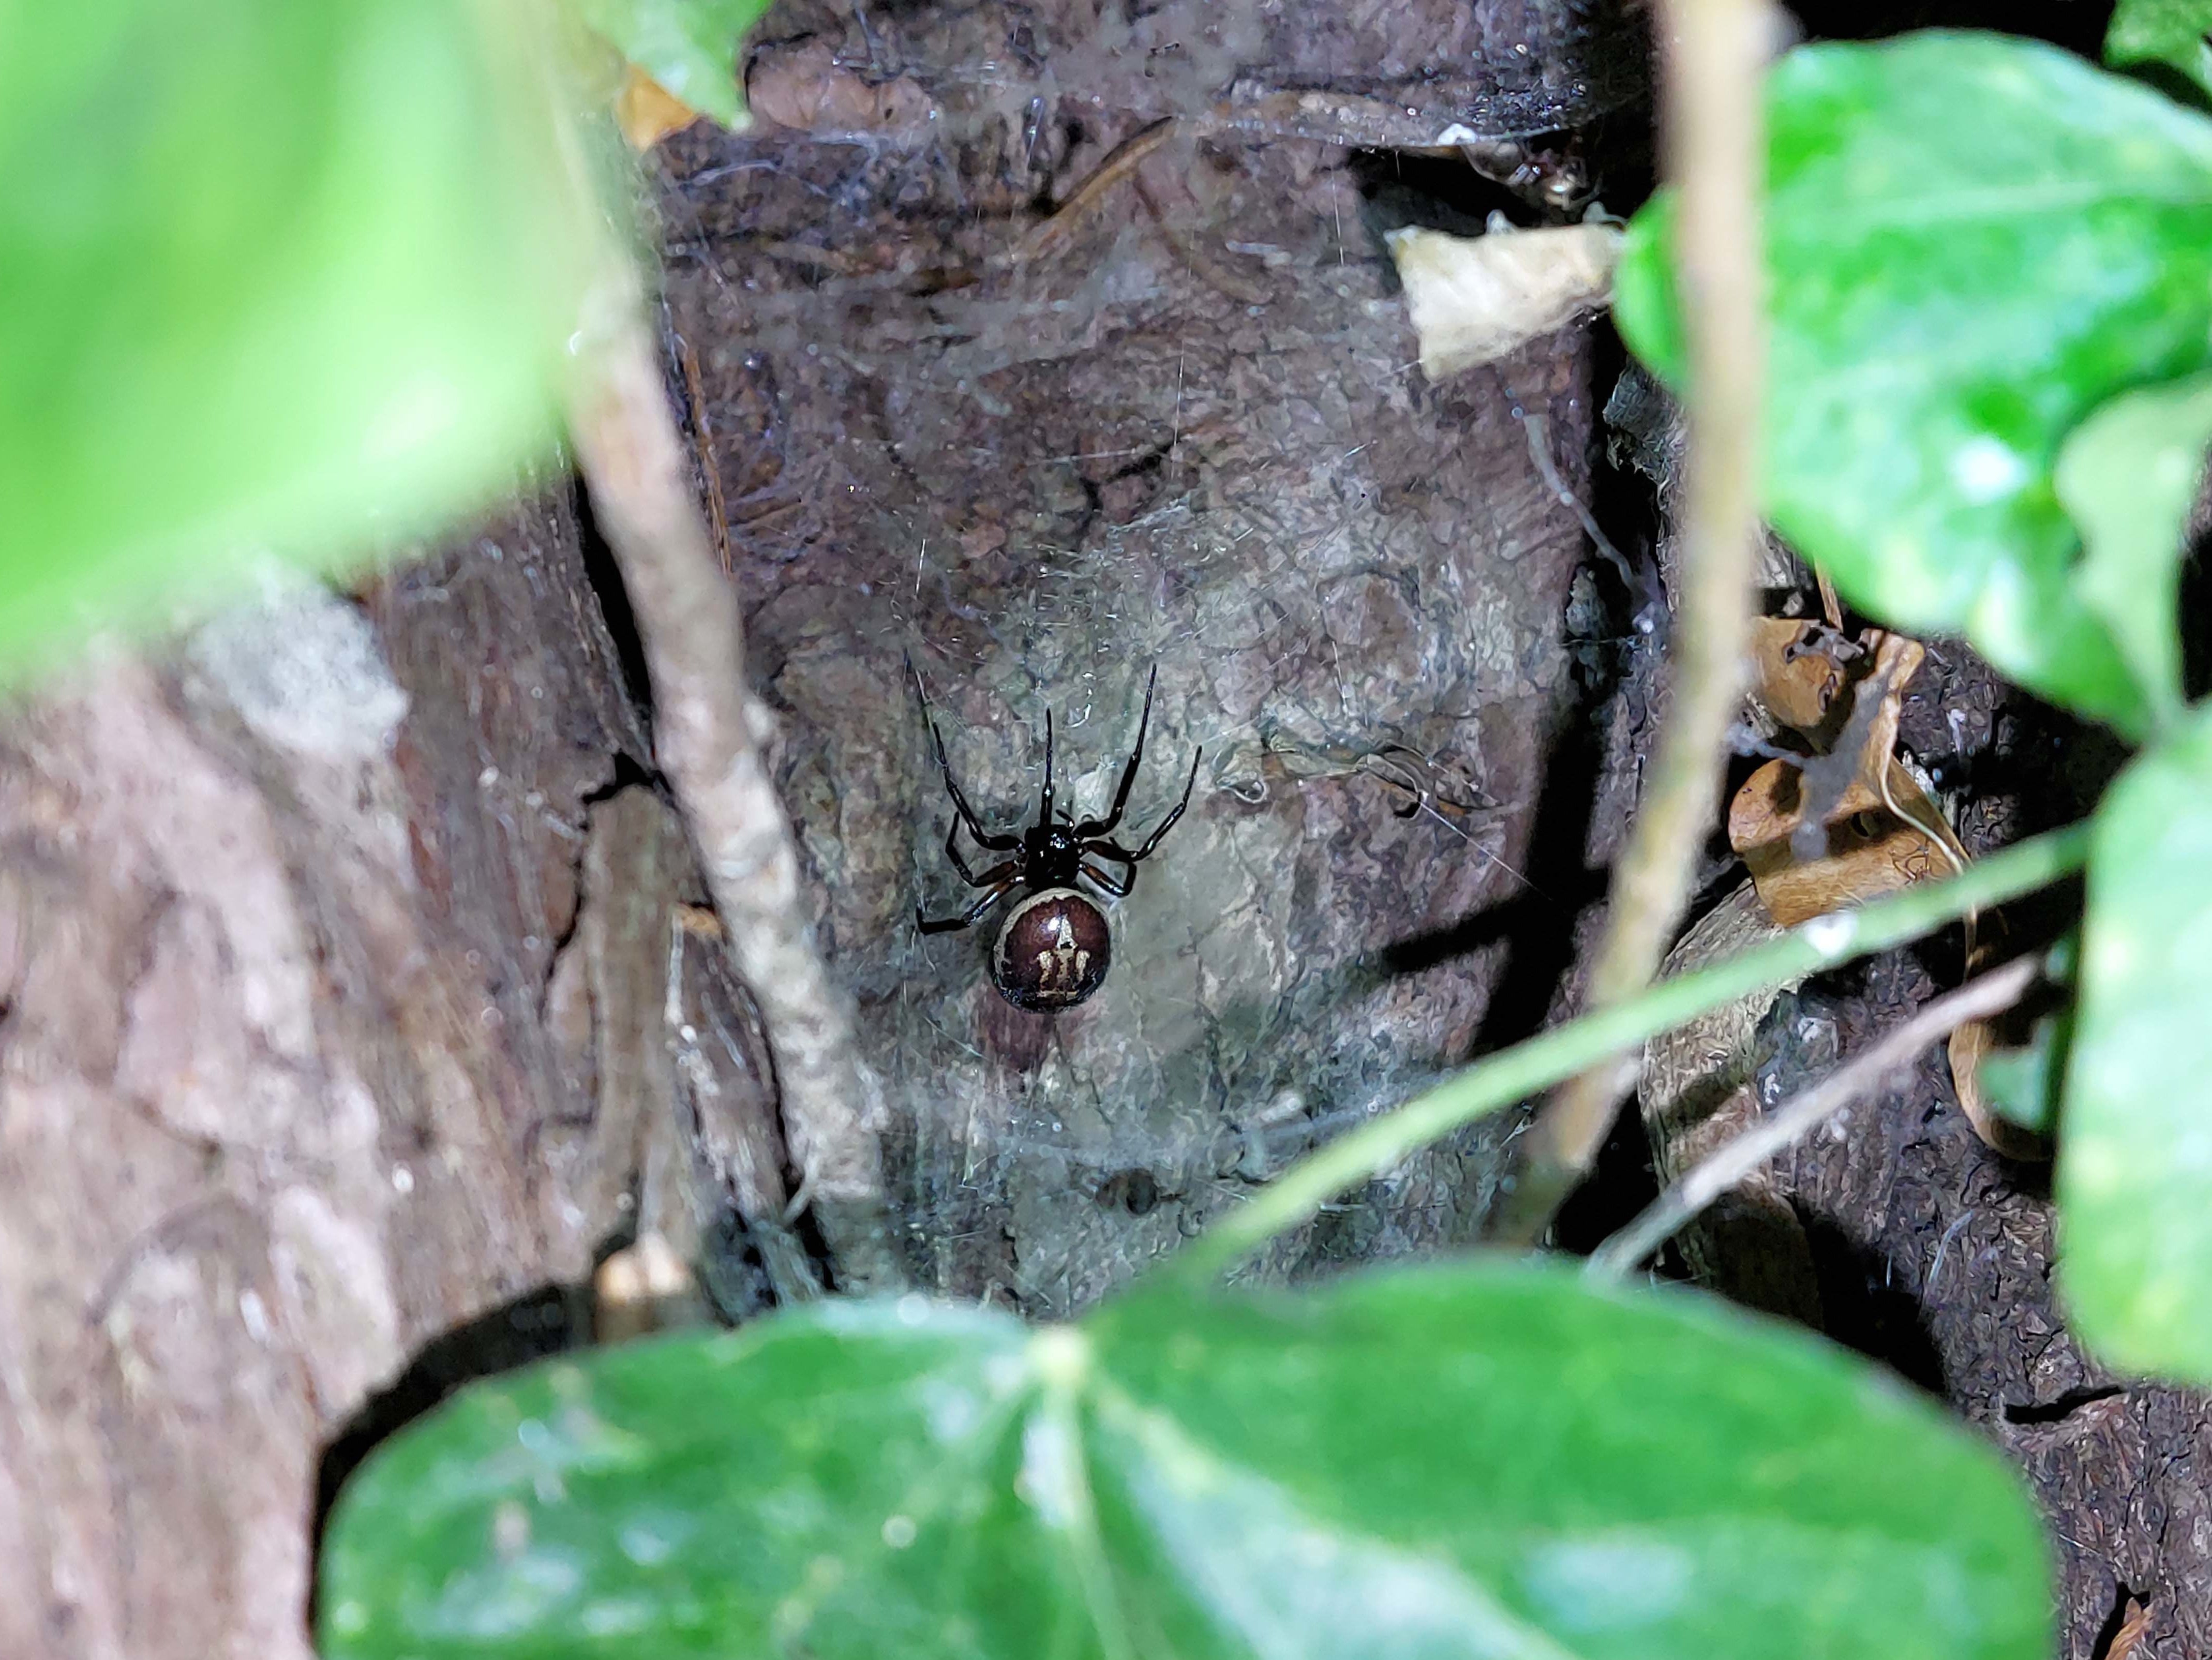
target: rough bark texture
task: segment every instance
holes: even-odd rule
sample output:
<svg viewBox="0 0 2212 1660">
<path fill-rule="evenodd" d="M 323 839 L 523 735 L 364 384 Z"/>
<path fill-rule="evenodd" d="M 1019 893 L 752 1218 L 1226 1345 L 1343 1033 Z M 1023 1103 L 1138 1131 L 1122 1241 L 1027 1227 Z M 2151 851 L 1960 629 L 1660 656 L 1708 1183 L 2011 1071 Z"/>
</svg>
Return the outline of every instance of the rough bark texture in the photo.
<svg viewBox="0 0 2212 1660">
<path fill-rule="evenodd" d="M 1573 627 L 1601 632 L 1573 518 L 1546 493 L 1510 408 L 1545 410 L 1564 476 L 1585 478 L 1595 377 L 1585 328 L 1440 392 L 1424 386 L 1377 232 L 1406 212 L 1397 162 L 1346 145 L 1488 140 L 1480 200 L 1532 217 L 1573 191 L 1571 162 L 1509 137 L 1583 124 L 1637 95 L 1642 58 L 1620 15 L 1498 1 L 1466 6 L 794 7 L 771 22 L 754 77 L 818 131 L 684 140 L 670 164 L 674 360 L 760 651 L 753 678 L 782 721 L 779 778 L 804 832 L 834 966 L 865 1003 L 865 1043 L 893 1085 L 907 1250 L 933 1285 L 1050 1315 L 1087 1303 L 1312 1140 L 1542 1013 L 1585 883 L 1540 897 L 1513 866 L 1581 871 L 1579 832 L 1530 852 L 1547 747 L 1577 741 Z M 143 659 L 114 657 L 11 721 L 0 741 L 0 1654 L 192 1659 L 305 1655 L 315 1507 L 378 1437 L 472 1372 L 573 1341 L 578 1285 L 604 1247 L 649 1226 L 704 1263 L 709 1296 L 731 1316 L 813 1293 L 819 1266 L 783 1222 L 792 1173 L 751 1001 L 729 975 L 690 848 L 656 783 L 635 672 L 599 611 L 568 485 L 531 481 L 525 507 L 344 601 L 295 593 Z M 896 668 L 909 648 L 931 678 L 966 781 L 994 818 L 1030 808 L 1033 735 L 1048 702 L 1068 715 L 1062 775 L 1093 805 L 1127 745 L 1143 667 L 1159 661 L 1164 691 L 1133 822 L 1149 825 L 1194 742 L 1208 746 L 1192 812 L 1118 912 L 1115 976 L 1094 1002 L 1056 1023 L 1015 1015 L 985 982 L 982 935 L 919 942 L 912 908 L 947 902 L 941 794 Z M 1472 1237 L 1496 1162 L 1473 1143 L 1419 1160 L 1292 1253 L 1336 1257 Z M 1143 165 L 1097 170 L 1121 138 L 1178 115 Z"/>
<path fill-rule="evenodd" d="M 770 751 L 819 897 L 818 932 L 888 1090 L 901 1245 L 924 1284 L 1048 1316 L 1094 1300 L 1310 1144 L 1565 1004 L 1656 719 L 1663 600 L 1588 573 L 1580 528 L 1543 485 L 1515 409 L 1544 412 L 1563 476 L 1584 488 L 1604 356 L 1581 327 L 1438 388 L 1424 384 L 1377 232 L 1414 215 L 1462 229 L 1493 206 L 1533 219 L 1573 195 L 1589 162 L 1550 133 L 1602 120 L 1641 94 L 1634 16 L 1577 4 L 1085 5 L 782 6 L 749 71 L 766 125 L 744 139 L 687 134 L 664 157 L 672 370 L 756 645 L 750 678 L 781 727 Z M 0 1655 L 302 1657 L 316 1500 L 381 1432 L 474 1370 L 570 1341 L 573 1287 L 606 1244 L 650 1227 L 705 1264 L 709 1297 L 732 1316 L 814 1293 L 819 1266 L 784 1220 L 792 1174 L 752 1002 L 728 970 L 688 841 L 656 785 L 635 683 L 586 577 L 588 543 L 563 480 L 348 604 L 296 596 L 210 627 L 154 661 L 112 658 L 0 733 Z M 2147 1655 L 2212 1655 L 2212 1414 L 2200 1397 L 2114 1383 L 2081 1359 L 2051 1303 L 2048 1199 L 1972 1136 L 1934 1059 L 1920 1080 L 1802 1151 L 1779 1190 L 1808 1225 L 1827 1327 L 1942 1392 L 2013 1451 L 2037 1483 L 2060 1542 L 2069 1660 L 2088 1660 L 2128 1595 L 2150 1606 Z M 909 652 L 926 674 L 964 784 L 995 824 L 1033 813 L 1043 709 L 1061 712 L 1060 779 L 1083 809 L 1103 806 L 1155 661 L 1162 693 L 1131 822 L 1149 828 L 1204 744 L 1192 810 L 1114 911 L 1115 966 L 1095 999 L 1054 1020 L 1014 1012 L 988 983 L 990 930 L 921 939 L 911 918 L 963 897 L 941 847 L 948 807 L 899 666 Z M 2108 761 L 1942 648 L 1907 705 L 1906 744 L 1976 799 L 1963 830 L 1978 848 L 2071 815 Z M 1419 1158 L 1286 1245 L 1270 1273 L 1472 1239 L 1495 1201 L 1495 1134 Z M 1929 972 L 1906 958 L 1778 1002 L 1752 1087 L 1771 1099 L 1929 989 Z M 1477 165 L 1354 149 L 1474 139 Z"/>
<path fill-rule="evenodd" d="M 588 583 L 566 483 L 377 586 L 362 607 L 309 593 L 217 621 L 157 664 L 118 656 L 11 722 L 0 745 L 0 923 L 7 1009 L 0 1089 L 0 1653 L 21 1657 L 304 1656 L 319 1464 L 324 1447 L 422 1345 L 550 1284 L 579 1280 L 669 1159 L 677 1096 L 638 1070 L 666 1064 L 662 1031 L 674 908 L 696 887 L 680 826 L 640 777 L 645 743 Z M 558 1341 L 561 1306 L 539 1298 L 488 1323 L 463 1371 Z M 732 1068 L 713 1092 L 720 1122 L 769 1133 L 763 1093 Z M 592 973 L 641 930 L 654 940 L 642 970 Z M 678 1203 L 712 1215 L 711 1183 L 678 1171 Z"/>
<path fill-rule="evenodd" d="M 891 1099 L 890 1181 L 921 1283 L 1048 1316 L 1079 1310 L 1311 1144 L 1538 1014 L 1563 952 L 1499 1010 L 1492 994 L 1515 940 L 1571 934 L 1578 896 L 1535 893 L 1527 871 L 1547 762 L 1578 716 L 1566 613 L 1584 540 L 1532 460 L 1519 410 L 1544 412 L 1565 477 L 1585 482 L 1595 376 L 1586 328 L 1569 329 L 1443 387 L 1425 385 L 1379 231 L 1407 211 L 1397 165 L 1224 116 L 1297 88 L 1310 132 L 1323 93 L 1413 103 L 1443 94 L 1473 127 L 1516 131 L 1540 93 L 1547 126 L 1601 112 L 1576 63 L 1588 25 L 1512 7 L 1247 7 L 1156 10 L 1136 26 L 1085 8 L 779 10 L 751 72 L 757 101 L 817 131 L 687 135 L 666 153 L 672 341 L 742 593 L 759 684 L 782 722 L 784 794 L 821 876 L 823 944 L 860 1000 L 860 1040 Z M 1035 816 L 1045 709 L 1058 711 L 1061 802 L 1102 812 L 1130 744 L 1149 667 L 1161 690 L 1125 841 L 1140 842 L 1205 746 L 1190 810 L 1114 910 L 1114 970 L 1095 998 L 1054 1018 L 1010 1009 L 986 972 L 995 912 L 969 933 L 920 937 L 912 919 L 969 903 L 941 848 L 951 811 L 901 663 L 922 670 L 966 791 L 1000 830 Z M 1478 1136 L 1420 1158 L 1285 1249 L 1278 1268 L 1472 1240 L 1495 1196 L 1498 1160 Z M 1485 914 L 1517 920 L 1478 950 L 1403 949 Z M 824 143 L 821 131 L 866 120 L 866 142 Z"/>
</svg>

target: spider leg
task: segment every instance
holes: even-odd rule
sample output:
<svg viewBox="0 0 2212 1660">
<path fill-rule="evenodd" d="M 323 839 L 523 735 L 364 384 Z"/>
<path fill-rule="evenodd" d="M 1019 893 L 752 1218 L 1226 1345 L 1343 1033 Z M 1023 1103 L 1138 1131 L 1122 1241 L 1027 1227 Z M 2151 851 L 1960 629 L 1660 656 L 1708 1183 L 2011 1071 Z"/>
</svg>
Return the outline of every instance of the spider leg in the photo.
<svg viewBox="0 0 2212 1660">
<path fill-rule="evenodd" d="M 1052 820 L 1054 794 L 1054 727 L 1052 711 L 1048 704 L 1045 714 L 1045 763 L 1044 777 L 1036 827 L 1040 830 L 1048 828 Z"/>
<path fill-rule="evenodd" d="M 1118 785 L 1111 809 L 1104 819 L 1084 821 L 1074 828 L 1076 836 L 1084 837 L 1109 835 L 1118 827 L 1142 758 L 1157 678 L 1157 665 L 1153 666 L 1148 682 L 1136 743 Z"/>
<path fill-rule="evenodd" d="M 1137 856 L 1110 840 L 1093 837 L 1081 844 L 1080 852 L 1084 857 L 1107 860 L 1127 866 L 1127 872 L 1121 879 L 1123 885 L 1115 897 L 1126 891 L 1127 885 L 1133 881 Z"/>
<path fill-rule="evenodd" d="M 970 927 L 1013 885 L 1010 879 L 1000 883 L 977 899 L 963 912 L 954 917 L 940 919 L 928 919 L 918 905 L 915 911 L 915 920 L 918 931 L 926 934 L 962 930 Z"/>
<path fill-rule="evenodd" d="M 974 873 L 957 848 L 957 842 L 959 822 L 957 818 L 949 824 L 945 848 L 948 856 L 963 879 L 972 887 L 987 887 L 1011 879 L 1018 874 L 1020 862 L 1017 860 L 1007 860 L 990 868 L 979 876 Z"/>
<path fill-rule="evenodd" d="M 918 672 L 909 657 L 907 666 L 932 738 L 941 774 L 957 812 L 980 848 L 1000 853 L 1018 848 L 1021 839 L 1018 835 L 995 835 L 984 829 L 951 770 L 946 749 Z"/>
<path fill-rule="evenodd" d="M 1096 866 L 1085 862 L 1079 866 L 1080 873 L 1109 894 L 1116 897 L 1127 897 L 1133 880 L 1134 868 L 1133 863 L 1128 876 L 1118 879 Z M 1110 857 L 1114 855 L 1101 849 L 1101 856 Z"/>
<path fill-rule="evenodd" d="M 1192 766 L 1187 779 L 1185 790 L 1175 807 L 1154 830 L 1142 846 L 1129 856 L 1133 860 L 1140 860 L 1150 856 L 1167 833 L 1179 820 L 1188 806 L 1194 786 L 1195 775 L 1203 752 L 1202 748 L 1194 751 Z"/>
</svg>

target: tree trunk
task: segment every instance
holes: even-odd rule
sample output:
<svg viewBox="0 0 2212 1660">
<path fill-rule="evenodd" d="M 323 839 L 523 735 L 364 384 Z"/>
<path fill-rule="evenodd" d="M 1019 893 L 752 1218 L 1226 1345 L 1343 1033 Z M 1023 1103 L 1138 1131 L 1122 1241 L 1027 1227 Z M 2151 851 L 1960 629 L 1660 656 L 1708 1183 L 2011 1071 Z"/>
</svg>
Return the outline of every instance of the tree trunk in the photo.
<svg viewBox="0 0 2212 1660">
<path fill-rule="evenodd" d="M 1593 568 L 1519 417 L 1540 413 L 1556 472 L 1613 514 L 1589 465 L 1613 350 L 1584 324 L 1438 386 L 1424 381 L 1380 232 L 1413 219 L 1471 232 L 1493 208 L 1533 222 L 1583 194 L 1607 119 L 1632 173 L 1644 62 L 1633 12 L 1540 1 L 778 7 L 749 66 L 761 128 L 740 138 L 695 128 L 661 154 L 671 380 L 745 608 L 780 782 L 812 868 L 820 937 L 887 1094 L 897 1240 L 921 1284 L 1048 1318 L 1079 1311 L 1321 1140 L 1539 1023 L 1569 998 L 1656 704 L 1643 595 Z M 0 763 L 0 1654 L 149 1660 L 305 1656 L 317 1505 L 378 1437 L 465 1377 L 574 1340 L 594 1259 L 642 1228 L 672 1240 L 728 1317 L 811 1294 L 837 1271 L 801 1219 L 751 1000 L 729 974 L 690 845 L 657 780 L 629 625 L 563 479 L 526 480 L 513 512 L 342 601 L 301 591 L 206 627 L 158 657 L 111 656 L 9 722 Z M 1830 1324 L 1945 1391 L 2031 1471 L 2063 1541 L 2070 1656 L 2087 1657 L 2130 1591 L 2173 1653 L 2212 1651 L 2207 1415 L 2198 1398 L 2108 1383 L 2067 1345 L 2048 1298 L 2049 1212 L 2030 1177 L 1980 1150 L 1930 1078 L 1812 1164 L 1794 1199 L 1826 1228 Z M 912 916 L 965 902 L 942 844 L 950 808 L 901 660 L 921 669 L 963 787 L 995 828 L 1035 813 L 1045 710 L 1057 710 L 1060 800 L 1102 810 L 1132 743 L 1147 669 L 1161 686 L 1129 818 L 1141 841 L 1204 748 L 1190 808 L 1112 910 L 1115 964 L 1095 998 L 1050 1019 L 1012 1010 L 989 984 L 992 930 L 919 937 Z M 1472 1242 L 1496 1201 L 1504 1125 L 1423 1154 L 1281 1247 L 1271 1274 Z M 1997 693 L 1962 669 L 1907 724 L 1996 744 Z M 1852 1003 L 1790 1003 L 1801 1039 L 1924 990 L 1892 966 Z"/>
<path fill-rule="evenodd" d="M 149 1657 L 304 1656 L 319 1462 L 325 1448 L 425 1344 L 511 1304 L 447 1354 L 459 1374 L 551 1346 L 566 1323 L 561 1299 L 526 1294 L 580 1281 L 670 1160 L 679 1098 L 657 1080 L 669 951 L 696 885 L 673 812 L 646 785 L 646 740 L 589 581 L 568 486 L 532 480 L 526 506 L 378 583 L 360 607 L 307 589 L 207 625 L 159 661 L 112 655 L 11 723 L 0 751 L 0 976 L 6 991 L 0 1164 L 0 1654 Z M 763 1093 L 732 1068 L 719 1097 L 723 1121 L 766 1128 Z M 652 936 L 642 970 L 604 972 L 640 934 Z"/>
</svg>

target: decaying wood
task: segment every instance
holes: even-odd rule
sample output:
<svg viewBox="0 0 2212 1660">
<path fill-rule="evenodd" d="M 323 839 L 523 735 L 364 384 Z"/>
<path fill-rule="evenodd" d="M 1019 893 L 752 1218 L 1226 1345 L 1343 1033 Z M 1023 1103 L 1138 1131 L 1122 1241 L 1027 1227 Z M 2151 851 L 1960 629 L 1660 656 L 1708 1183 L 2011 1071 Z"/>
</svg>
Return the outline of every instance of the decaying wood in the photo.
<svg viewBox="0 0 2212 1660">
<path fill-rule="evenodd" d="M 1638 1096 L 1661 1181 L 1670 1185 L 1756 1122 L 1761 1116 L 1754 1035 L 1784 987 L 1729 1004 L 1647 1043 L 1638 1077 Z M 1757 1172 L 1712 1205 L 1676 1236 L 1677 1248 L 1697 1279 L 1742 1304 L 1820 1327 L 1820 1292 L 1803 1229 L 1788 1200 L 1786 1171 L 1770 1169 Z M 1666 958 L 1662 978 L 1726 959 L 1780 934 L 1747 879 L 1732 890 L 1686 933 Z"/>
<path fill-rule="evenodd" d="M 1589 1268 L 1595 1275 L 1616 1278 L 1630 1272 L 1678 1230 L 1751 1178 L 1769 1161 L 1796 1144 L 1838 1113 L 1884 1085 L 1914 1061 L 1919 1050 L 1967 1025 L 2014 1007 L 2034 978 L 2038 965 L 2033 958 L 2019 958 L 1937 999 L 1880 1037 L 1870 1048 L 1751 1122 L 1673 1182 L 1653 1203 L 1593 1255 Z"/>
<path fill-rule="evenodd" d="M 618 1032 L 662 1025 L 662 982 L 598 982 L 580 1006 L 550 997 L 578 940 L 602 931 L 582 873 L 596 860 L 622 862 L 662 942 L 699 875 L 644 786 L 644 739 L 586 575 L 564 485 L 373 587 L 363 606 L 307 590 L 212 623 L 160 662 L 116 655 L 9 720 L 0 739 L 0 967 L 7 1006 L 0 1089 L 0 1654 L 150 1660 L 304 1656 L 318 1465 L 326 1444 L 424 1343 L 546 1284 L 583 1280 L 601 1243 L 628 1231 L 631 1196 L 676 1128 L 668 1110 L 621 1085 Z M 661 848 L 647 864 L 611 845 L 636 832 Z"/>
</svg>

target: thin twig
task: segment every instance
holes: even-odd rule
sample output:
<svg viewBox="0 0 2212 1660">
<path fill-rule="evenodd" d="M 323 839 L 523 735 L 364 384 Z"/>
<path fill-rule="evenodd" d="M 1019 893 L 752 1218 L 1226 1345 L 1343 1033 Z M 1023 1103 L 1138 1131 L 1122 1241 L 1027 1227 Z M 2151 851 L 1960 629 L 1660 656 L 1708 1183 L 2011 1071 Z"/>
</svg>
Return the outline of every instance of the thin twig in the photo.
<svg viewBox="0 0 2212 1660">
<path fill-rule="evenodd" d="M 1670 709 L 1649 791 L 1613 880 L 1608 927 L 1590 978 L 1589 1006 L 1608 1008 L 1648 985 L 1680 920 L 1698 850 L 1715 813 L 1729 731 L 1736 716 L 1759 538 L 1756 489 L 1765 351 L 1758 190 L 1765 149 L 1759 75 L 1767 9 L 1763 0 L 1665 0 L 1656 9 L 1663 57 L 1665 171 L 1679 192 L 1675 224 L 1688 350 L 1688 436 L 1680 538 L 1684 585 L 1674 635 L 1677 650 Z M 1540 1237 L 1559 1202 L 1586 1171 L 1607 1134 L 1625 1085 L 1613 1068 L 1583 1073 L 1547 1103 L 1527 1140 L 1528 1155 L 1500 1223 L 1501 1242 L 1527 1245 Z"/>
<path fill-rule="evenodd" d="M 711 892 L 727 930 L 735 970 L 762 1011 L 787 1134 L 844 1289 L 888 1289 L 902 1281 L 884 1223 L 877 1128 L 881 1119 L 880 1085 L 856 1056 L 849 1013 L 812 940 L 795 842 L 757 742 L 746 689 L 736 591 L 721 575 L 689 484 L 686 463 L 650 336 L 635 304 L 609 304 L 606 321 L 585 334 L 570 397 L 570 423 L 599 521 L 616 557 L 639 628 L 653 690 L 656 751 L 701 850 Z"/>
<path fill-rule="evenodd" d="M 1611 541 L 1583 500 L 1563 480 L 1552 452 L 1547 417 L 1532 410 L 1523 417 L 1524 431 L 1532 459 L 1546 486 L 1558 503 L 1571 508 L 1595 550 L 1616 570 L 1628 594 L 1636 595 L 1642 585 L 1636 568 Z M 1639 611 L 1633 625 L 1647 633 L 1653 625 L 1653 620 Z"/>
<path fill-rule="evenodd" d="M 726 514 L 720 474 L 713 453 L 713 438 L 700 366 L 694 349 L 680 333 L 673 335 L 684 380 L 696 459 L 707 493 L 709 520 L 717 564 L 726 577 L 734 577 L 734 565 L 728 539 Z"/>
<path fill-rule="evenodd" d="M 1691 1170 L 1590 1256 L 1585 1271 L 1591 1278 L 1624 1278 L 1684 1225 L 1777 1154 L 1799 1141 L 1836 1112 L 1876 1088 L 1915 1061 L 1926 1046 L 1975 1020 L 1988 1018 L 2014 1005 L 2035 978 L 2040 959 L 2030 955 L 1987 973 L 1929 1004 L 1867 1050 L 1748 1128 Z"/>
<path fill-rule="evenodd" d="M 1589 1013 L 1486 1058 L 1435 1088 L 1305 1156 L 1246 1205 L 1231 1212 L 1175 1257 L 1167 1272 L 1192 1280 L 1219 1275 L 1275 1235 L 1308 1220 L 1329 1201 L 1473 1121 L 1503 1110 L 1574 1073 L 1617 1058 L 1652 1037 L 1740 997 L 1923 936 L 1974 908 L 1990 906 L 2045 885 L 2080 869 L 2087 854 L 2088 827 L 2075 825 L 2018 843 L 1946 880 L 1921 884 L 1864 908 L 1825 915 L 1734 958 L 1663 982 L 1630 1000 Z"/>
<path fill-rule="evenodd" d="M 1049 218 L 1029 230 L 1018 244 L 1013 257 L 1016 263 L 1032 261 L 1066 242 L 1083 223 L 1094 217 L 1115 187 L 1176 134 L 1176 118 L 1169 115 L 1146 125 L 1118 144 Z"/>
</svg>

